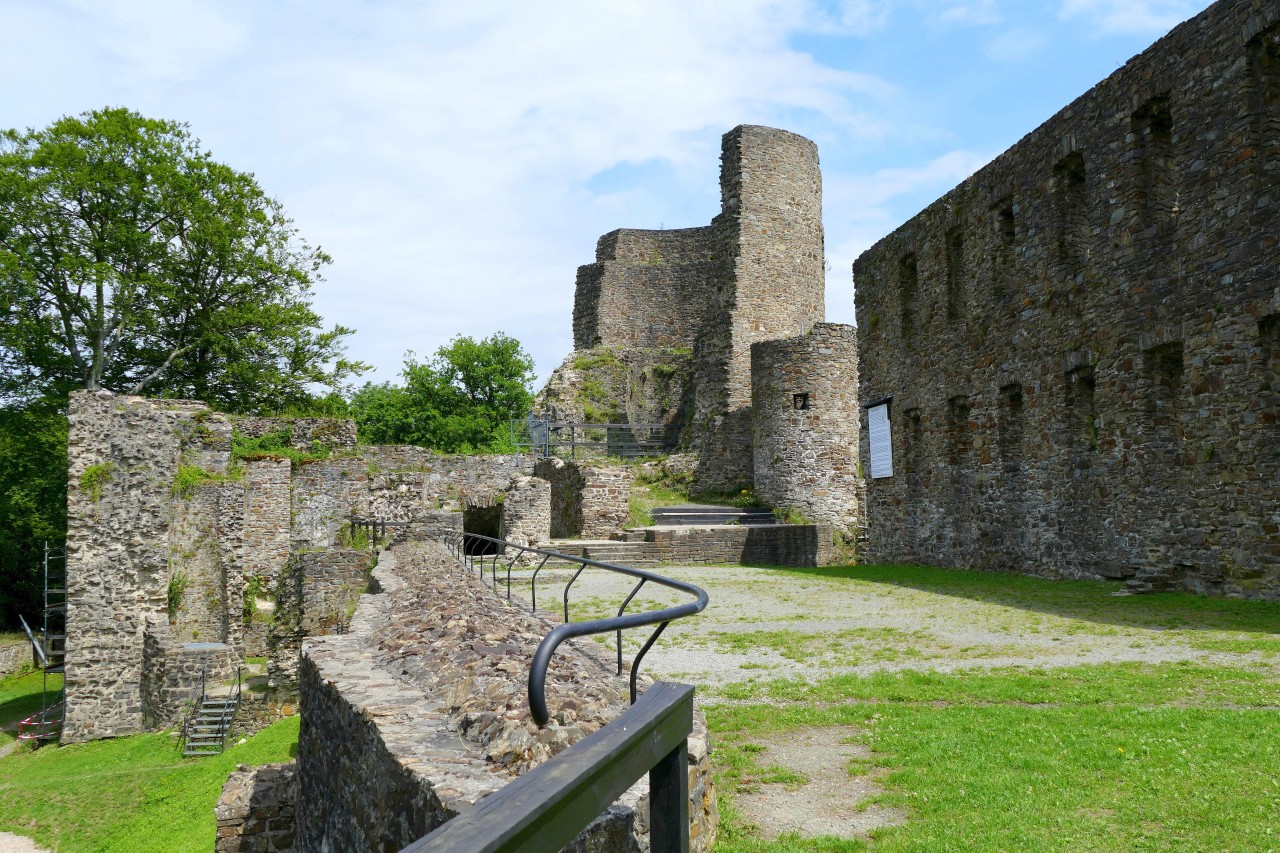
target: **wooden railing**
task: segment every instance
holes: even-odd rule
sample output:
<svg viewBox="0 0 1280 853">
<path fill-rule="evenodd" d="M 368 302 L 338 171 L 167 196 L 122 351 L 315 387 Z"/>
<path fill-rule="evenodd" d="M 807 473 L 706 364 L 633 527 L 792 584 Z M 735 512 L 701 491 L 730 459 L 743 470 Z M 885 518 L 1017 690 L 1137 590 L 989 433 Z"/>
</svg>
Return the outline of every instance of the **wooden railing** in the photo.
<svg viewBox="0 0 1280 853">
<path fill-rule="evenodd" d="M 404 848 L 404 853 L 550 853 L 561 850 L 646 772 L 650 778 L 650 848 L 653 853 L 688 853 L 690 816 L 686 741 L 692 729 L 693 687 L 686 685 L 658 681 L 617 719 L 478 803 L 475 808 L 452 819 L 428 835 Z"/>
</svg>

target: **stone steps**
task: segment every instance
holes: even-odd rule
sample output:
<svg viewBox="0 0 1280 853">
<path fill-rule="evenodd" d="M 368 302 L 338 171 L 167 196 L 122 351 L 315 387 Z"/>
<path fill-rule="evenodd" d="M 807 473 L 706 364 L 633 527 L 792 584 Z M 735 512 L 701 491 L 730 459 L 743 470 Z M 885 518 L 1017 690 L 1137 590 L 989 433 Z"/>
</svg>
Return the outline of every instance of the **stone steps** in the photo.
<svg viewBox="0 0 1280 853">
<path fill-rule="evenodd" d="M 687 504 L 653 508 L 652 513 L 655 526 L 723 525 L 727 524 L 750 525 L 775 524 L 780 523 L 769 508 L 755 508 L 745 509 L 728 506 Z"/>
</svg>

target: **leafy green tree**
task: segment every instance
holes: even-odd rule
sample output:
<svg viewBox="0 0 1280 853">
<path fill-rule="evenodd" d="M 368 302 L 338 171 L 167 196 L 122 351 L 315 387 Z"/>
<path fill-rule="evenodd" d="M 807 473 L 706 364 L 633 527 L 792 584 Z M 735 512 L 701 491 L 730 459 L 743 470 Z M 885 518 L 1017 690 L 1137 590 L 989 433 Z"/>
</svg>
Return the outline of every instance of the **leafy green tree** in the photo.
<svg viewBox="0 0 1280 853">
<path fill-rule="evenodd" d="M 252 175 L 215 162 L 183 124 L 147 118 L 118 107 L 62 118 L 45 130 L 5 131 L 0 140 L 0 400 L 21 401 L 81 388 L 196 398 L 230 411 L 253 411 L 305 404 L 315 384 L 336 389 L 365 366 L 343 358 L 346 327 L 324 330 L 308 299 L 329 256 L 304 242 L 278 202 L 266 196 Z"/>
<path fill-rule="evenodd" d="M 64 401 L 40 401 L 23 408 L 0 407 L 0 517 L 5 520 L 0 526 L 0 626 L 16 626 L 19 612 L 31 622 L 40 618 L 42 582 L 40 571 L 43 543 L 47 541 L 61 546 L 66 530 L 67 446 L 67 423 Z"/>
<path fill-rule="evenodd" d="M 533 361 L 516 340 L 500 332 L 479 341 L 460 335 L 438 349 L 431 360 L 419 363 L 410 352 L 403 372 L 404 386 L 368 383 L 353 395 L 350 408 L 364 442 L 382 444 L 413 444 L 453 453 L 478 452 L 499 452 L 511 449 L 508 421 L 524 417 L 532 404 Z"/>
</svg>

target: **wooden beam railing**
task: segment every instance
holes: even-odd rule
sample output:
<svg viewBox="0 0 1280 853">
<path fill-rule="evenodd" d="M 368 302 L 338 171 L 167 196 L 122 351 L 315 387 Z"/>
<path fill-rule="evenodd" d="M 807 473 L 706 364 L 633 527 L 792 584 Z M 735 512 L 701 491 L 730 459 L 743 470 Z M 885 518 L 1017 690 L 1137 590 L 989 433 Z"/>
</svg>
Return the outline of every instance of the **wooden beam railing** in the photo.
<svg viewBox="0 0 1280 853">
<path fill-rule="evenodd" d="M 687 761 L 687 739 L 692 729 L 693 691 L 692 686 L 658 681 L 616 720 L 482 800 L 470 811 L 459 815 L 404 849 L 404 853 L 550 853 L 561 850 L 646 772 L 650 777 L 650 848 L 653 853 L 688 853 L 690 812 Z"/>
</svg>

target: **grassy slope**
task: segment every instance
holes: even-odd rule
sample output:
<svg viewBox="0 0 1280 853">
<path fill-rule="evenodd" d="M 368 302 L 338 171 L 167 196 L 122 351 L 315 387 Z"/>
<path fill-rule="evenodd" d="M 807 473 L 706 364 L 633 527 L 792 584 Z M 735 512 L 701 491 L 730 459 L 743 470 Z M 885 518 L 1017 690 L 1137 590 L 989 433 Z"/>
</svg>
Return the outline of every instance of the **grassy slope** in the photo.
<svg viewBox="0 0 1280 853">
<path fill-rule="evenodd" d="M 1262 655 L 1230 667 L 1195 664 L 1101 664 L 1042 670 L 1021 668 L 955 672 L 887 672 L 866 676 L 843 675 L 814 681 L 754 681 L 730 686 L 719 694 L 740 704 L 709 706 L 724 815 L 717 853 L 745 851 L 1128 850 L 1280 850 L 1280 680 L 1272 657 L 1280 640 L 1280 604 L 1171 594 L 1130 598 L 1107 597 L 1112 585 L 910 567 L 871 566 L 797 570 L 837 578 L 885 583 L 1061 615 L 1080 614 L 1104 629 L 1108 623 L 1153 623 L 1175 629 L 1242 631 L 1227 651 Z M 762 841 L 732 805 L 735 790 L 771 781 L 772 770 L 754 762 L 762 742 L 793 727 L 856 726 L 874 758 L 851 763 L 850 775 L 874 772 L 887 789 L 876 801 L 905 810 L 910 818 L 904 826 L 878 831 L 870 843 L 829 838 Z"/>
<path fill-rule="evenodd" d="M 32 837 L 42 845 L 56 851 L 197 851 L 205 853 L 212 847 L 216 826 L 212 810 L 228 774 L 239 764 L 258 764 L 289 760 L 297 744 L 298 718 L 279 722 L 216 758 L 184 760 L 178 755 L 176 740 L 165 732 L 61 747 L 23 748 L 0 761 L 0 828 Z M 27 687 L 14 678 L 0 682 L 0 697 L 18 694 Z"/>
</svg>

